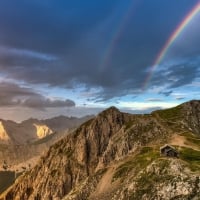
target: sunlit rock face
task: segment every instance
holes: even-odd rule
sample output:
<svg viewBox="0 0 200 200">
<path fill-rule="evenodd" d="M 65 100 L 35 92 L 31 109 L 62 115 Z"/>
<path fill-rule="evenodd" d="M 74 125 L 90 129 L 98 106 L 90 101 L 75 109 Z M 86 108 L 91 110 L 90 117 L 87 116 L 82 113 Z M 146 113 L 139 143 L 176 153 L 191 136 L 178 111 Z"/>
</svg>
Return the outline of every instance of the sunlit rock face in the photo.
<svg viewBox="0 0 200 200">
<path fill-rule="evenodd" d="M 0 141 L 3 142 L 7 143 L 10 139 L 9 135 L 8 135 L 6 130 L 5 129 L 3 124 L 1 120 L 0 123 Z"/>
<path fill-rule="evenodd" d="M 46 125 L 42 125 L 34 124 L 34 125 L 36 128 L 36 133 L 38 138 L 40 139 L 45 137 L 53 133 L 53 131 Z"/>
</svg>

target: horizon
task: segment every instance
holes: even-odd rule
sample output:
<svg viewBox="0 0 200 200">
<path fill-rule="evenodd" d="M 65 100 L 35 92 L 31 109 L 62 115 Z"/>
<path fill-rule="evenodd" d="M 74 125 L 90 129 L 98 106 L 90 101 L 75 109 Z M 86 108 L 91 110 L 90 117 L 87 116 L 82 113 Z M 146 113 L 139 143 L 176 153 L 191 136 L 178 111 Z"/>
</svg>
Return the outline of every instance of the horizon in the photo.
<svg viewBox="0 0 200 200">
<path fill-rule="evenodd" d="M 24 119 L 16 121 L 18 120 L 5 119 L 1 118 L 0 117 L 0 122 L 1 120 L 8 121 L 12 121 L 19 124 L 25 122 L 23 121 L 34 120 L 40 120 L 38 121 L 49 120 L 55 118 L 63 117 L 70 118 L 75 118 L 79 119 L 90 116 L 94 116 L 94 117 L 100 114 L 100 113 L 105 111 L 111 108 L 112 107 L 114 107 L 121 112 L 136 115 L 150 114 L 155 111 L 164 110 L 168 109 L 173 108 L 180 105 L 193 101 L 200 101 L 199 99 L 192 99 L 192 100 L 181 103 L 175 106 L 170 107 L 166 108 L 156 107 L 158 108 L 154 108 L 151 110 L 147 110 L 149 111 L 145 112 L 142 110 L 130 110 L 123 108 L 121 108 L 121 109 L 115 106 L 112 106 L 112 105 L 103 109 L 99 109 L 99 110 L 95 112 L 97 113 L 93 112 L 91 113 L 93 114 L 79 115 L 81 114 L 73 115 L 61 115 L 63 114 L 57 115 L 52 115 L 52 117 L 39 117 L 37 118 L 31 117 Z"/>
<path fill-rule="evenodd" d="M 144 114 L 159 109 L 166 109 L 194 99 L 200 99 L 200 48 L 198 44 L 200 39 L 200 0 L 167 1 L 154 0 L 150 1 L 117 0 L 114 2 L 85 0 L 87 1 L 50 1 L 46 0 L 42 1 L 36 0 L 28 1 L 20 0 L 16 2 L 9 0 L 2 0 L 0 4 L 0 105 L 1 110 L 0 118 L 19 122 L 30 118 L 47 119 L 62 115 L 78 117 L 95 114 L 111 106 L 133 113 Z"/>
</svg>

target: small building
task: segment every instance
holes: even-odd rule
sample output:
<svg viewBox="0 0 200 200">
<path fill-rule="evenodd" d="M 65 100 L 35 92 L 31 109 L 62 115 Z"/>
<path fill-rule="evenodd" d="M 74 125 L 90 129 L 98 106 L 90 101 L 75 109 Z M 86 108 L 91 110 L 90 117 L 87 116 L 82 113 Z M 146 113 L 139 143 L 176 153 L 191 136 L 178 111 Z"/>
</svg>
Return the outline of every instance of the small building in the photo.
<svg viewBox="0 0 200 200">
<path fill-rule="evenodd" d="M 163 146 L 160 148 L 160 155 L 170 157 L 176 157 L 177 159 L 178 155 L 178 152 L 174 147 L 167 144 Z"/>
</svg>

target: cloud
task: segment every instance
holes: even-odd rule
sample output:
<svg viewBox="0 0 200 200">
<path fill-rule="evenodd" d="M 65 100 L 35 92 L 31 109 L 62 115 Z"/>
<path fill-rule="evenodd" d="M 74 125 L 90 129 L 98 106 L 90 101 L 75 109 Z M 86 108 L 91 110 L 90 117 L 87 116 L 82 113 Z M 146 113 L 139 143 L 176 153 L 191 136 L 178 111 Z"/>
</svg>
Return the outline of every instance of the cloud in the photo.
<svg viewBox="0 0 200 200">
<path fill-rule="evenodd" d="M 31 50 L 25 49 L 9 48 L 11 47 L 0 46 L 1 59 L 3 57 L 4 57 L 17 58 L 17 57 L 21 59 L 25 58 L 23 57 L 29 58 L 41 60 L 48 61 L 56 60 L 58 58 L 52 55 L 39 52 Z"/>
<path fill-rule="evenodd" d="M 157 109 L 164 109 L 172 107 L 177 106 L 177 102 L 160 102 L 155 104 L 154 102 L 145 102 L 135 101 L 132 101 L 128 102 L 122 102 L 118 105 L 123 108 L 123 109 L 136 111 L 140 111 L 140 113 L 145 113 L 147 111 L 151 111 Z"/>
<path fill-rule="evenodd" d="M 158 93 L 165 95 L 165 96 L 169 96 L 174 92 L 171 90 L 169 91 L 163 91 Z"/>
<path fill-rule="evenodd" d="M 38 96 L 38 94 L 34 92 L 34 91 L 29 88 L 21 87 L 16 84 L 12 83 L 5 82 L 1 82 L 0 85 L 0 106 L 7 106 L 20 105 L 21 103 L 21 98 Z"/>
<path fill-rule="evenodd" d="M 51 108 L 68 107 L 73 107 L 75 106 L 75 102 L 71 100 L 68 99 L 63 101 L 61 100 L 52 100 L 47 98 L 41 97 L 43 96 L 39 97 L 35 96 L 37 97 L 31 98 L 29 98 L 24 101 L 23 101 L 22 105 L 27 107 L 34 108 Z"/>
<path fill-rule="evenodd" d="M 159 102 L 163 101 L 163 99 L 157 98 L 148 98 L 150 99 L 146 99 L 146 101 L 153 102 Z"/>
<path fill-rule="evenodd" d="M 155 107 L 151 107 L 143 109 L 144 110 L 138 109 L 139 110 L 135 109 L 122 109 L 123 112 L 126 112 L 134 114 L 148 114 L 154 111 L 164 109 L 162 107 L 156 106 Z"/>
<path fill-rule="evenodd" d="M 93 115 L 98 113 L 102 111 L 103 109 L 104 108 L 92 107 L 93 108 L 87 107 L 80 107 L 76 106 L 78 107 L 69 107 L 61 108 L 63 107 L 53 108 L 46 108 L 46 109 L 45 113 L 42 109 L 34 109 L 26 107 L 23 108 L 23 109 L 20 107 L 15 107 L 9 108 L 3 107 L 1 108 L 0 117 L 6 120 L 13 120 L 19 122 L 26 120 L 33 117 L 39 119 L 43 119 L 52 118 L 56 116 L 64 115 L 65 116 L 69 116 L 82 117 L 88 115 Z"/>
<path fill-rule="evenodd" d="M 175 96 L 176 100 L 182 100 L 186 98 L 184 97 L 176 97 Z"/>
<path fill-rule="evenodd" d="M 46 61 L 48 60 L 39 61 L 38 59 L 32 58 L 16 59 L 13 64 L 11 59 L 4 60 L 4 65 L 0 65 L 1 72 L 8 78 L 18 80 L 22 80 L 30 84 L 46 84 L 50 87 L 58 87 L 71 89 L 75 89 L 79 87 L 85 88 L 85 92 L 92 89 L 94 94 L 93 99 L 95 101 L 106 101 L 116 97 L 120 97 L 128 94 L 131 95 L 139 95 L 141 91 L 141 88 L 147 74 L 143 69 L 137 66 L 134 62 L 128 63 L 126 67 L 122 67 L 122 63 L 107 67 L 107 68 L 100 72 L 97 68 L 91 66 L 98 66 L 98 59 L 92 51 L 90 59 L 83 59 L 88 57 L 88 53 L 83 50 L 81 56 L 75 55 L 80 59 L 71 58 L 64 61 L 58 60 Z M 191 63 L 189 59 L 181 63 L 174 63 L 165 68 L 161 66 L 160 67 L 159 71 L 155 71 L 151 81 L 147 87 L 147 89 L 154 87 L 161 86 L 163 87 L 161 94 L 168 96 L 177 88 L 190 84 L 199 76 L 199 66 L 200 62 L 196 63 Z M 124 58 L 125 60 L 130 60 L 130 58 Z"/>
<path fill-rule="evenodd" d="M 160 64 L 159 68 L 160 69 L 154 72 L 150 85 L 151 87 L 160 85 L 164 86 L 164 91 L 161 91 L 160 94 L 164 94 L 165 96 L 169 96 L 173 91 L 175 89 L 179 88 L 183 86 L 189 85 L 199 77 L 200 73 L 199 68 L 200 63 L 200 59 L 197 55 L 197 57 L 190 57 L 182 59 L 177 60 L 173 60 L 172 62 Z"/>
<path fill-rule="evenodd" d="M 0 107 L 4 107 L 17 106 L 27 107 L 37 109 L 55 108 L 66 107 L 73 107 L 75 106 L 75 102 L 71 100 L 68 99 L 64 100 L 53 100 L 45 97 L 41 94 L 35 91 L 31 88 L 25 87 L 20 86 L 14 83 L 6 82 L 1 82 L 0 85 Z"/>
<path fill-rule="evenodd" d="M 35 51 L 46 52 L 52 54 L 59 54 L 66 55 L 74 45 L 77 45 L 84 35 L 89 31 L 95 27 L 110 15 L 110 10 L 116 6 L 119 1 L 102 3 L 89 0 L 83 3 L 83 2 L 79 0 L 75 2 L 73 1 L 66 1 L 62 0 L 58 2 L 54 0 L 50 2 L 45 1 L 44 3 L 37 0 L 28 2 L 21 0 L 17 3 L 13 3 L 11 0 L 3 1 L 0 10 L 0 24 L 6 24 L 0 37 L 1 44 L 6 44 L 12 47 L 26 49 L 31 49 Z M 13 7 L 12 12 L 9 12 L 11 7 Z"/>
<path fill-rule="evenodd" d="M 78 1 L 79 6 L 77 8 L 77 3 L 62 1 L 58 4 L 55 0 L 44 4 L 39 1 L 27 3 L 24 1 L 14 5 L 9 0 L 4 2 L 4 9 L 0 8 L 0 25 L 3 18 L 7 25 L 2 29 L 4 37 L 0 39 L 1 44 L 11 49 L 5 49 L 4 55 L 0 57 L 0 70 L 6 77 L 17 80 L 22 80 L 28 83 L 35 84 L 46 84 L 52 87 L 75 88 L 79 85 L 84 85 L 85 89 L 92 88 L 101 88 L 93 98 L 100 101 L 104 101 L 130 93 L 136 93 L 136 89 L 140 88 L 145 76 L 144 68 L 151 62 L 152 56 L 157 50 L 148 51 L 150 54 L 143 56 L 138 49 L 143 50 L 151 48 L 149 43 L 143 42 L 140 48 L 137 46 L 139 33 L 134 31 L 136 29 L 131 29 L 128 37 L 132 40 L 127 40 L 126 32 L 128 27 L 132 27 L 131 22 L 131 15 L 126 24 L 128 25 L 123 27 L 123 20 L 132 3 L 118 0 L 114 2 L 103 1 L 97 2 L 89 0 L 84 3 L 82 1 Z M 112 40 L 118 35 L 119 41 L 112 45 Z M 3 11 L 9 10 L 11 5 L 14 8 L 12 14 Z M 126 60 L 126 67 L 124 67 L 124 60 Z M 107 57 L 110 62 L 105 62 Z M 136 37 L 130 37 L 133 33 Z M 143 44 L 148 44 L 148 48 Z M 136 59 L 133 60 L 133 54 Z M 109 22 L 109 26 L 105 24 Z M 102 67 L 100 63 L 104 63 Z M 35 15 L 36 11 L 39 14 Z M 151 43 L 153 46 L 153 39 Z M 59 59 L 52 59 L 54 57 Z"/>
<path fill-rule="evenodd" d="M 126 95 L 139 95 L 144 81 L 148 75 L 148 66 L 151 66 L 156 55 L 162 47 L 167 37 L 171 34 L 172 30 L 179 23 L 179 19 L 185 15 L 184 10 L 188 11 L 188 4 L 184 3 L 182 12 L 177 12 L 176 6 L 180 6 L 180 3 L 169 2 L 161 3 L 157 0 L 145 3 L 145 10 L 142 3 L 137 10 L 133 4 L 134 16 L 130 15 L 126 22 L 122 21 L 130 8 L 130 1 L 125 2 L 120 0 L 112 1 L 94 1 L 90 0 L 84 1 L 51 1 L 20 1 L 16 3 L 10 0 L 3 0 L 0 10 L 0 26 L 1 30 L 0 39 L 0 44 L 7 48 L 1 49 L 0 62 L 0 70 L 3 75 L 8 78 L 22 81 L 28 84 L 44 84 L 50 87 L 71 88 L 84 87 L 86 91 L 96 87 L 97 91 L 93 97 L 93 101 L 105 101 Z M 155 71 L 153 78 L 147 87 L 147 90 L 155 86 L 166 86 L 162 93 L 165 94 L 174 89 L 190 83 L 198 76 L 197 71 L 200 62 L 193 64 L 186 59 L 183 68 L 180 64 L 174 63 L 166 68 L 161 65 L 159 71 Z M 46 104 L 50 107 L 57 104 L 51 100 L 45 100 L 37 99 L 38 102 Z M 163 15 L 158 18 L 153 5 L 160 6 Z M 27 105 L 37 104 L 36 100 L 32 100 L 31 104 L 27 99 Z M 172 13 L 169 18 L 168 12 Z M 12 6 L 12 12 L 9 11 Z"/>
</svg>

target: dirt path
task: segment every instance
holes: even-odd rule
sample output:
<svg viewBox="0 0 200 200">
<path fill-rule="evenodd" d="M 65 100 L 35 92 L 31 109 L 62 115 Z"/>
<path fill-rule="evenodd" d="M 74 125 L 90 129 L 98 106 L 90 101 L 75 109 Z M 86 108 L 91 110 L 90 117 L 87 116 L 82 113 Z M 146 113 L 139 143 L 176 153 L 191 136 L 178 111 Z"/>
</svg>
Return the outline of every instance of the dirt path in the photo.
<svg viewBox="0 0 200 200">
<path fill-rule="evenodd" d="M 116 169 L 118 165 L 117 164 L 113 164 L 115 165 L 109 167 L 107 171 L 103 176 L 98 184 L 96 189 L 93 193 L 89 198 L 89 200 L 108 200 L 111 194 L 115 192 L 118 187 L 118 182 L 112 182 L 112 179 Z"/>
<path fill-rule="evenodd" d="M 177 134 L 173 135 L 173 136 L 170 141 L 169 144 L 174 145 L 186 147 L 191 148 L 195 150 L 199 150 L 198 146 L 194 145 L 189 143 L 185 137 Z"/>
<path fill-rule="evenodd" d="M 106 192 L 111 186 L 112 182 L 112 178 L 115 171 L 115 167 L 110 167 L 100 181 L 98 185 L 95 193 L 98 194 L 104 192 Z"/>
<path fill-rule="evenodd" d="M 172 145 L 183 146 L 188 146 L 184 143 L 186 143 L 186 140 L 184 136 L 181 136 L 176 134 L 175 136 L 174 134 L 170 141 L 171 146 Z"/>
</svg>

